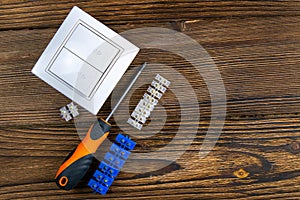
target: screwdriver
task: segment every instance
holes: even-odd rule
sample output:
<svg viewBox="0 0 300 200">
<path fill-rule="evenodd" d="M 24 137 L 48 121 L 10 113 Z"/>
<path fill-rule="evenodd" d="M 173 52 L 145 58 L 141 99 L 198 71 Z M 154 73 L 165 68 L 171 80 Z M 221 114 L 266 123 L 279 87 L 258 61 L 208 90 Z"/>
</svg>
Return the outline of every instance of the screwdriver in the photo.
<svg viewBox="0 0 300 200">
<path fill-rule="evenodd" d="M 145 67 L 147 63 L 145 62 L 140 68 L 119 100 L 108 116 L 105 120 L 101 118 L 99 119 L 91 125 L 85 137 L 69 154 L 65 159 L 59 168 L 57 172 L 55 177 L 55 181 L 58 187 L 65 190 L 69 190 L 75 187 L 84 176 L 90 167 L 93 160 L 93 153 L 95 153 L 99 147 L 107 137 L 112 126 L 108 122 L 111 117 L 123 100 L 138 78 Z"/>
</svg>

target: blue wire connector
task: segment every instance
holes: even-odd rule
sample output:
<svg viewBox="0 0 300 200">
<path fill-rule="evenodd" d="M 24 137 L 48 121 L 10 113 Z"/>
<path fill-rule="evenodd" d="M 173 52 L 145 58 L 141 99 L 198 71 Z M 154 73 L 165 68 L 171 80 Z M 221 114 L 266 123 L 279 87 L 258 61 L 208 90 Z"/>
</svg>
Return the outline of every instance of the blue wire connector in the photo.
<svg viewBox="0 0 300 200">
<path fill-rule="evenodd" d="M 118 175 L 119 171 L 119 170 L 112 167 L 107 164 L 103 161 L 99 164 L 99 167 L 98 167 L 100 171 L 107 175 L 108 175 L 113 178 L 114 178 Z"/>
<path fill-rule="evenodd" d="M 106 194 L 109 188 L 103 185 L 99 182 L 93 179 L 90 179 L 89 184 L 88 182 L 88 186 L 92 188 L 94 192 L 104 195 Z"/>
<path fill-rule="evenodd" d="M 110 151 L 105 154 L 104 160 L 100 162 L 98 168 L 94 173 L 88 184 L 88 185 L 95 193 L 99 193 L 100 194 L 105 195 L 116 177 L 128 158 L 131 152 L 130 151 L 134 149 L 136 143 L 133 141 L 127 136 L 121 135 L 123 134 L 118 134 L 115 143 L 111 144 Z"/>
<path fill-rule="evenodd" d="M 130 151 L 131 150 L 133 150 L 136 144 L 134 141 L 133 141 L 127 136 L 121 135 L 123 134 L 118 134 L 117 139 L 116 137 L 116 141 L 119 145 L 121 147 Z"/>
</svg>

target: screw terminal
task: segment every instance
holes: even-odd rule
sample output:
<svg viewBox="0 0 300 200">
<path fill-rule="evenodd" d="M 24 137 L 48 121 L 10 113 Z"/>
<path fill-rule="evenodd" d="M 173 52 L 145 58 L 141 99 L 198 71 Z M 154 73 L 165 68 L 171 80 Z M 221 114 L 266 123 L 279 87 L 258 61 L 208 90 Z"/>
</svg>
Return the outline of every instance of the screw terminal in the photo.
<svg viewBox="0 0 300 200">
<path fill-rule="evenodd" d="M 144 123 L 146 123 L 147 119 L 150 115 L 156 105 L 157 105 L 158 101 L 166 91 L 168 89 L 165 87 L 169 87 L 171 82 L 161 76 L 161 75 L 157 74 L 154 78 L 156 79 L 151 82 L 151 86 L 148 87 L 147 91 L 148 93 L 143 94 L 143 99 L 140 100 L 138 104 L 135 108 L 127 122 L 128 123 L 139 130 L 141 130 L 143 126 Z"/>
<path fill-rule="evenodd" d="M 79 114 L 78 110 L 77 105 L 76 105 L 72 102 L 67 105 L 61 108 L 60 109 L 61 114 L 60 114 L 62 118 L 66 120 L 67 121 L 68 121 L 78 116 Z"/>
<path fill-rule="evenodd" d="M 106 153 L 106 154 L 103 161 L 99 164 L 98 170 L 94 172 L 93 176 L 88 183 L 88 186 L 96 193 L 98 193 L 104 195 L 106 194 L 109 188 L 112 184 L 115 178 L 124 164 L 125 162 L 128 158 L 130 154 L 129 150 L 133 150 L 136 144 L 135 142 L 131 140 L 128 136 L 125 136 L 119 133 L 115 141 L 110 148 L 110 151 Z"/>
<path fill-rule="evenodd" d="M 169 86 L 171 82 L 166 79 L 165 78 L 158 74 L 157 74 L 155 78 L 155 79 L 165 86 L 168 87 L 169 87 Z"/>
</svg>

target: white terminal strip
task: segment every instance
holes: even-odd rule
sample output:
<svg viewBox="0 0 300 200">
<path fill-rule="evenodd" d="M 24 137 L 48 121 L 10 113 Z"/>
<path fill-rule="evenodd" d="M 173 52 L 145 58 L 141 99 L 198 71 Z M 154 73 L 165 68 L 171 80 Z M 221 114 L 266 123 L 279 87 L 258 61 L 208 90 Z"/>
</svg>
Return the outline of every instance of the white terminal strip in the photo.
<svg viewBox="0 0 300 200">
<path fill-rule="evenodd" d="M 72 102 L 67 105 L 61 108 L 60 107 L 61 117 L 67 121 L 68 121 L 74 118 L 79 115 L 79 114 L 78 110 L 77 105 L 76 105 Z"/>
<path fill-rule="evenodd" d="M 156 79 L 152 81 L 151 86 L 148 87 L 147 91 L 148 93 L 143 94 L 143 99 L 141 99 L 136 107 L 132 113 L 130 118 L 127 121 L 128 123 L 139 130 L 141 130 L 148 117 L 149 117 L 155 106 L 157 105 L 158 101 L 166 91 L 168 87 L 169 87 L 171 82 L 166 79 L 160 75 L 158 73 L 155 78 Z"/>
</svg>

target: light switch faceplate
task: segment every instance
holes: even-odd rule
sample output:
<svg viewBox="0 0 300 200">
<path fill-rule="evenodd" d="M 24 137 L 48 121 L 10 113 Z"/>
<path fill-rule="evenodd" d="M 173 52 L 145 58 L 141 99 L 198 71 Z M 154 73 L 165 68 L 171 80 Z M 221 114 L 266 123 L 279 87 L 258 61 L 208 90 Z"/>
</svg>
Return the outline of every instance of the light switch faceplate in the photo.
<svg viewBox="0 0 300 200">
<path fill-rule="evenodd" d="M 75 6 L 71 11 L 53 38 L 50 42 L 32 70 L 33 73 L 76 103 L 92 113 L 96 115 L 137 54 L 140 49 L 115 32 L 80 9 Z"/>
</svg>

